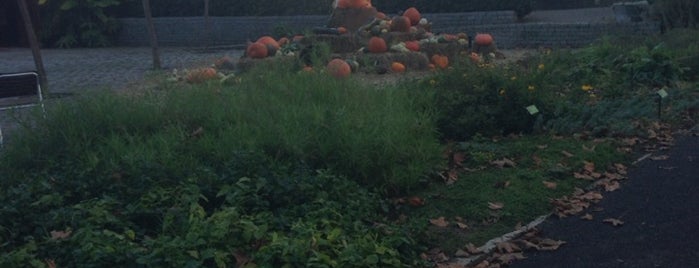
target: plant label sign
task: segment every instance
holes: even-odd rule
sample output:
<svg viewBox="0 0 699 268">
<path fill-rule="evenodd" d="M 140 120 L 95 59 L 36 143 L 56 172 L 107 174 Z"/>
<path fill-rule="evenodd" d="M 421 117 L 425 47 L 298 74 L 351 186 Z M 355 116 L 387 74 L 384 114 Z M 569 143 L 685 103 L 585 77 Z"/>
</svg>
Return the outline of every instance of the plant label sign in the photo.
<svg viewBox="0 0 699 268">
<path fill-rule="evenodd" d="M 534 105 L 531 105 L 527 107 L 526 106 L 526 110 L 531 114 L 529 115 L 534 115 L 538 113 L 539 113 L 539 112 L 538 108 Z"/>
<path fill-rule="evenodd" d="M 668 92 L 664 89 L 660 89 L 657 93 L 660 97 L 660 98 L 664 99 L 665 98 L 669 95 Z"/>
</svg>

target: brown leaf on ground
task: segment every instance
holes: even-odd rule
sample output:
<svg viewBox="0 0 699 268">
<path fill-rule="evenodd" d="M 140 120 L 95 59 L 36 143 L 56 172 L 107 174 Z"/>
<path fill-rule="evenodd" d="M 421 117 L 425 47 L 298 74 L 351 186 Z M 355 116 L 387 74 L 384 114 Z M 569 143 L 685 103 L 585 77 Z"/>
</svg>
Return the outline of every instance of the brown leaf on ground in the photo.
<svg viewBox="0 0 699 268">
<path fill-rule="evenodd" d="M 424 199 L 421 198 L 416 196 L 415 196 L 408 198 L 408 201 L 407 201 L 410 206 L 416 207 L 423 206 L 425 203 Z"/>
<path fill-rule="evenodd" d="M 43 260 L 45 261 L 48 268 L 57 268 L 57 266 L 54 259 L 47 259 Z"/>
<path fill-rule="evenodd" d="M 626 179 L 625 176 L 622 175 L 618 173 L 606 172 L 602 175 L 605 177 L 610 180 L 621 180 Z"/>
<path fill-rule="evenodd" d="M 483 253 L 482 250 L 477 247 L 473 244 L 472 243 L 468 243 L 465 247 L 466 251 L 470 254 L 475 255 Z"/>
<path fill-rule="evenodd" d="M 452 155 L 453 164 L 460 167 L 463 166 L 463 161 L 465 160 L 466 156 L 464 152 L 457 152 Z"/>
<path fill-rule="evenodd" d="M 468 257 L 472 254 L 470 254 L 466 251 L 461 249 L 457 249 L 457 250 L 454 254 L 455 257 L 462 257 L 460 258 L 467 257 Z"/>
<path fill-rule="evenodd" d="M 593 191 L 591 191 L 579 196 L 580 199 L 585 200 L 595 201 L 603 199 L 603 197 L 599 192 Z"/>
<path fill-rule="evenodd" d="M 521 252 L 522 250 L 515 244 L 511 242 L 509 242 L 505 241 L 507 242 L 502 242 L 497 244 L 496 247 L 498 251 L 502 253 L 506 253 Z"/>
<path fill-rule="evenodd" d="M 58 239 L 64 239 L 69 238 L 72 232 L 71 230 L 61 231 L 55 231 L 55 230 L 50 232 L 51 239 L 57 240 Z"/>
<path fill-rule="evenodd" d="M 502 158 L 504 159 L 490 161 L 492 162 L 490 163 L 500 168 L 511 167 L 515 167 L 516 165 L 516 163 L 510 159 L 506 158 Z"/>
<path fill-rule="evenodd" d="M 586 172 L 591 173 L 595 172 L 595 164 L 592 162 L 584 161 L 584 165 L 583 168 Z"/>
<path fill-rule="evenodd" d="M 456 222 L 457 227 L 460 229 L 464 230 L 469 229 L 468 225 L 464 223 L 460 222 Z"/>
<path fill-rule="evenodd" d="M 521 240 L 517 240 L 517 242 L 524 246 L 527 249 L 533 249 L 531 248 L 538 249 L 539 247 L 540 246 L 536 244 L 527 240 L 523 239 Z"/>
<path fill-rule="evenodd" d="M 610 192 L 617 190 L 620 188 L 620 183 L 617 181 L 611 181 L 608 183 L 604 184 L 605 191 Z"/>
<path fill-rule="evenodd" d="M 569 158 L 574 156 L 575 155 L 571 153 L 564 150 L 560 152 L 565 156 Z"/>
<path fill-rule="evenodd" d="M 488 202 L 488 208 L 492 210 L 499 210 L 503 208 L 504 208 L 504 204 L 501 202 Z"/>
<path fill-rule="evenodd" d="M 542 182 L 546 188 L 551 189 L 556 189 L 557 187 L 557 183 L 553 182 L 546 181 L 542 181 Z"/>
<path fill-rule="evenodd" d="M 542 145 L 537 145 L 537 148 L 540 149 L 544 149 L 548 148 L 548 145 L 546 144 Z"/>
<path fill-rule="evenodd" d="M 582 147 L 584 151 L 593 152 L 595 151 L 596 147 L 596 145 L 591 146 L 593 147 L 588 147 L 583 144 Z"/>
<path fill-rule="evenodd" d="M 433 225 L 437 226 L 438 227 L 447 227 L 449 224 L 449 222 L 445 220 L 445 217 L 441 217 L 434 219 L 430 219 L 429 222 Z"/>
<path fill-rule="evenodd" d="M 490 262 L 486 260 L 483 261 L 479 263 L 475 266 L 472 268 L 490 268 L 491 266 Z"/>
<path fill-rule="evenodd" d="M 593 215 L 592 215 L 588 213 L 584 215 L 580 217 L 580 218 L 584 220 L 588 220 L 589 221 L 594 219 Z"/>
<path fill-rule="evenodd" d="M 575 172 L 574 172 L 573 176 L 575 177 L 573 178 L 587 180 L 591 181 L 595 180 L 595 178 L 589 175 L 581 173 Z"/>
<path fill-rule="evenodd" d="M 626 175 L 627 173 L 627 167 L 624 165 L 619 163 L 615 163 L 614 166 L 616 170 L 617 173 L 622 175 Z"/>
<path fill-rule="evenodd" d="M 550 238 L 544 238 L 539 241 L 539 249 L 541 250 L 548 251 L 557 250 L 558 248 L 566 243 L 565 241 L 549 239 Z"/>
<path fill-rule="evenodd" d="M 624 222 L 618 219 L 614 218 L 607 218 L 602 221 L 602 222 L 611 224 L 612 226 L 616 227 L 620 226 L 624 224 Z"/>
<path fill-rule="evenodd" d="M 199 126 L 196 130 L 192 131 L 189 135 L 191 138 L 197 138 L 202 136 L 204 132 L 204 131 L 203 127 Z"/>
</svg>

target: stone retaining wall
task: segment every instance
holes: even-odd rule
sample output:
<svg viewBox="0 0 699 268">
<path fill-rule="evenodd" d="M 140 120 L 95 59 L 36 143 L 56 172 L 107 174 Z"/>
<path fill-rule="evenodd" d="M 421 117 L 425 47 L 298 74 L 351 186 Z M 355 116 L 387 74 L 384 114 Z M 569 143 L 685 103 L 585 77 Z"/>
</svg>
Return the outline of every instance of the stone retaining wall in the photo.
<svg viewBox="0 0 699 268">
<path fill-rule="evenodd" d="M 507 48 L 548 46 L 555 47 L 577 47 L 587 44 L 605 34 L 655 34 L 660 32 L 659 24 L 646 22 L 621 24 L 611 23 L 576 23 L 572 24 L 550 23 L 517 23 L 514 11 L 495 11 L 491 12 L 424 14 L 422 15 L 433 23 L 432 30 L 436 33 L 444 32 L 449 33 L 465 32 L 471 35 L 478 32 L 490 32 L 495 38 L 499 48 Z M 208 43 L 212 45 L 241 45 L 262 35 L 273 35 L 280 32 L 302 33 L 313 28 L 326 25 L 329 16 L 313 16 L 244 17 L 210 17 L 211 30 L 209 39 L 204 31 L 205 21 L 203 17 L 173 17 L 155 18 L 155 24 L 160 46 L 202 46 Z M 149 46 L 146 26 L 143 18 L 121 18 L 122 29 L 117 40 L 117 46 Z"/>
</svg>

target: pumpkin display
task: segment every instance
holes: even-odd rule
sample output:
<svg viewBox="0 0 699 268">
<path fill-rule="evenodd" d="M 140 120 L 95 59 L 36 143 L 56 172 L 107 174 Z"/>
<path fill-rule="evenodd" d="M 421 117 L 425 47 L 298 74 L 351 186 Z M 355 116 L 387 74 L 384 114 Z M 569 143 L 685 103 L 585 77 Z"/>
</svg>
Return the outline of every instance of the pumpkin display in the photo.
<svg viewBox="0 0 699 268">
<path fill-rule="evenodd" d="M 395 16 L 391 21 L 391 28 L 390 26 L 391 31 L 400 32 L 409 32 L 411 27 L 411 24 L 410 19 L 404 16 Z"/>
<path fill-rule="evenodd" d="M 341 34 L 346 34 L 348 31 L 346 27 L 341 26 L 336 28 L 338 33 Z"/>
<path fill-rule="evenodd" d="M 493 44 L 493 38 L 490 34 L 484 33 L 479 33 L 475 35 L 474 40 L 476 45 L 481 46 L 489 46 Z"/>
<path fill-rule="evenodd" d="M 376 19 L 381 20 L 385 20 L 387 17 L 385 13 L 381 12 L 377 12 L 375 16 Z"/>
<path fill-rule="evenodd" d="M 247 56 L 254 59 L 259 59 L 267 57 L 269 52 L 268 49 L 267 45 L 259 42 L 255 42 L 248 45 L 246 52 Z"/>
<path fill-rule="evenodd" d="M 281 37 L 278 41 L 279 47 L 284 46 L 290 43 L 290 41 L 288 37 Z"/>
<path fill-rule="evenodd" d="M 386 42 L 383 38 L 375 36 L 369 39 L 367 47 L 368 51 L 372 53 L 381 53 L 386 52 L 388 48 Z"/>
<path fill-rule="evenodd" d="M 327 64 L 326 69 L 328 73 L 332 76 L 336 78 L 343 78 L 348 77 L 351 73 L 351 68 L 349 64 L 344 60 L 340 59 L 333 59 Z"/>
<path fill-rule="evenodd" d="M 481 57 L 478 53 L 472 52 L 469 56 L 470 60 L 474 63 L 480 63 L 482 61 Z"/>
<path fill-rule="evenodd" d="M 411 25 L 413 25 L 413 26 L 418 24 L 421 18 L 421 15 L 419 11 L 414 7 L 411 7 L 409 8 L 403 12 L 403 16 L 407 17 L 410 21 Z"/>
<path fill-rule="evenodd" d="M 434 54 L 431 58 L 431 62 L 437 67 L 441 69 L 445 69 L 447 68 L 449 64 L 449 60 L 447 56 L 442 55 L 438 54 Z"/>
<path fill-rule="evenodd" d="M 399 62 L 392 62 L 391 67 L 391 71 L 395 73 L 402 73 L 406 71 L 406 67 L 403 63 Z"/>
</svg>

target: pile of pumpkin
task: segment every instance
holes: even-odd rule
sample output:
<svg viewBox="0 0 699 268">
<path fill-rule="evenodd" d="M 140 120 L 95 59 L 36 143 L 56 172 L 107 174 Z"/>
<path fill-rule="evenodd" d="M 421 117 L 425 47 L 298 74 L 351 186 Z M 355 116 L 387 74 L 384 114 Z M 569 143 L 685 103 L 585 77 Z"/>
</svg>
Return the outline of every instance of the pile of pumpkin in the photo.
<svg viewBox="0 0 699 268">
<path fill-rule="evenodd" d="M 375 16 L 372 21 L 360 27 L 355 31 L 350 31 L 342 25 L 329 29 L 328 33 L 339 38 L 348 38 L 363 46 L 348 55 L 337 56 L 328 62 L 325 68 L 326 72 L 336 77 L 346 77 L 360 68 L 357 57 L 380 57 L 384 55 L 383 59 L 396 59 L 391 55 L 412 53 L 426 58 L 424 67 L 430 70 L 445 69 L 449 67 L 449 57 L 466 55 L 474 62 L 481 62 L 484 54 L 491 54 L 496 50 L 493 38 L 490 34 L 484 33 L 477 34 L 471 38 L 465 33 L 451 34 L 432 34 L 431 29 L 431 23 L 414 7 L 410 7 L 400 14 L 392 17 L 377 11 L 373 8 L 370 0 L 339 0 L 335 2 L 336 10 L 351 9 L 373 9 Z M 305 47 L 316 40 L 312 38 L 305 38 L 302 34 L 291 37 L 283 37 L 276 39 L 270 36 L 262 36 L 253 42 L 249 42 L 242 60 L 252 61 L 279 56 L 299 57 Z M 390 60 L 382 65 L 382 73 L 402 73 L 409 69 L 417 70 L 424 66 L 418 66 L 399 60 Z M 454 48 L 461 53 L 445 53 L 442 48 L 446 46 Z M 203 77 L 210 77 L 210 70 L 203 71 L 199 70 Z M 303 68 L 306 72 L 312 70 L 313 66 L 308 65 Z M 199 76 L 195 75 L 191 81 L 200 81 Z"/>
</svg>

